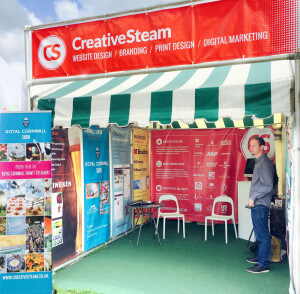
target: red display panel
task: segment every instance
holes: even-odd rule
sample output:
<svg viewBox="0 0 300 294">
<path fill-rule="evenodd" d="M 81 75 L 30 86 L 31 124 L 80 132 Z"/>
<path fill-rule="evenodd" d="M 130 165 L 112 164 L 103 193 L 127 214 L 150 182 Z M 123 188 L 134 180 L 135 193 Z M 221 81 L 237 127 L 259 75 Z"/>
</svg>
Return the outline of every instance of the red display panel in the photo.
<svg viewBox="0 0 300 294">
<path fill-rule="evenodd" d="M 211 215 L 213 202 L 217 196 L 226 195 L 233 199 L 235 208 L 235 216 L 237 221 L 238 194 L 237 187 L 237 181 L 244 180 L 244 172 L 246 161 L 241 149 L 241 142 L 247 130 L 233 129 L 219 129 L 214 130 L 171 130 L 167 131 L 161 130 L 151 132 L 151 201 L 158 201 L 160 196 L 164 194 L 172 194 L 176 196 L 179 202 L 181 212 L 184 213 L 187 221 L 192 221 L 203 222 L 206 215 Z M 231 207 L 222 204 L 216 209 L 224 215 L 231 214 Z M 166 211 L 173 211 L 173 206 L 166 205 Z"/>
</svg>

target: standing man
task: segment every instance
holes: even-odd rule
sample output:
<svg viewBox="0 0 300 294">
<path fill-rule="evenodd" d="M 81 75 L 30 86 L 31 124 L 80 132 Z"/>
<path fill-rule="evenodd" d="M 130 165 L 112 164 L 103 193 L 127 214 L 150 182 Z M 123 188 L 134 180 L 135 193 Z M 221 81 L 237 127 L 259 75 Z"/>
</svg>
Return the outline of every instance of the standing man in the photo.
<svg viewBox="0 0 300 294">
<path fill-rule="evenodd" d="M 250 142 L 250 153 L 255 156 L 255 164 L 248 203 L 251 208 L 251 214 L 254 232 L 257 240 L 259 241 L 258 252 L 257 257 L 253 258 L 247 258 L 247 261 L 256 264 L 252 267 L 248 268 L 247 271 L 253 273 L 260 273 L 269 272 L 269 265 L 271 253 L 271 240 L 268 225 L 268 217 L 272 195 L 274 174 L 275 172 L 275 168 L 272 162 L 264 152 L 265 140 L 259 137 L 253 137 Z"/>
</svg>

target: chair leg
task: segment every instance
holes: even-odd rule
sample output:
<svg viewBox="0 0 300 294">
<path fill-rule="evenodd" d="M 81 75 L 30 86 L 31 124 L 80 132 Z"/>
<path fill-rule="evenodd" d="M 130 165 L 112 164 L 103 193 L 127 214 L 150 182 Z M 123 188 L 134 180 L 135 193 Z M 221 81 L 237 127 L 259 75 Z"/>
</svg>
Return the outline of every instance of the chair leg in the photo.
<svg viewBox="0 0 300 294">
<path fill-rule="evenodd" d="M 178 218 L 178 223 L 177 228 L 178 226 L 177 230 L 179 234 L 180 231 L 180 218 Z"/>
<path fill-rule="evenodd" d="M 185 238 L 185 218 L 183 215 L 183 238 Z"/>
<path fill-rule="evenodd" d="M 236 240 L 238 237 L 236 227 L 234 218 L 233 217 L 233 222 L 235 234 Z"/>
<path fill-rule="evenodd" d="M 228 243 L 227 230 L 227 220 L 225 220 L 225 237 L 226 245 Z"/>
<path fill-rule="evenodd" d="M 207 218 L 205 218 L 205 241 L 207 241 Z"/>
<path fill-rule="evenodd" d="M 213 219 L 211 220 L 212 226 L 212 234 L 214 237 L 214 223 Z"/>
<path fill-rule="evenodd" d="M 166 219 L 164 216 L 163 221 L 163 239 L 165 239 L 165 227 Z"/>
</svg>

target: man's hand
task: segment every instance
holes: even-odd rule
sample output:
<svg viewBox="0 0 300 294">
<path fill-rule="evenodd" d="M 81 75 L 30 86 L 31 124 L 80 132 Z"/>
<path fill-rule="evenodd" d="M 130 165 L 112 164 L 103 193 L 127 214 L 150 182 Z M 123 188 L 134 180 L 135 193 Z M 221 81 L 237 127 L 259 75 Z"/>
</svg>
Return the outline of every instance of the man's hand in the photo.
<svg viewBox="0 0 300 294">
<path fill-rule="evenodd" d="M 248 200 L 248 203 L 250 207 L 254 207 L 254 202 L 250 197 Z"/>
</svg>

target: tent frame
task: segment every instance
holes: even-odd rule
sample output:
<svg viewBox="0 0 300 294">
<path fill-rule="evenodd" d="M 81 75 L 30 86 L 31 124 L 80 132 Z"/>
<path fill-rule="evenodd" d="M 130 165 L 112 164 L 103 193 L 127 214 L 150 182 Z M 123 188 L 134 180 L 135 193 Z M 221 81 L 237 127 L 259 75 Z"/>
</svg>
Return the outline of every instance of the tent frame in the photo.
<svg viewBox="0 0 300 294">
<path fill-rule="evenodd" d="M 31 38 L 32 30 L 37 29 L 55 26 L 66 25 L 86 21 L 90 21 L 98 19 L 104 19 L 138 13 L 145 13 L 161 9 L 172 8 L 185 5 L 190 5 L 193 3 L 202 3 L 207 1 L 191 0 L 185 0 L 177 3 L 155 6 L 147 8 L 132 10 L 121 13 L 117 13 L 88 18 L 67 21 L 37 26 L 26 26 L 24 31 L 25 37 L 25 51 L 26 57 L 25 61 L 26 69 L 26 92 L 28 105 L 28 109 L 32 110 L 31 86 L 37 85 L 92 79 L 96 79 L 121 76 L 160 72 L 211 67 L 215 67 L 227 65 L 254 63 L 268 61 L 282 60 L 286 59 L 295 61 L 295 70 L 294 97 L 292 97 L 294 105 L 294 109 L 292 108 L 294 120 L 293 158 L 294 179 L 298 179 L 300 175 L 300 59 L 300 53 L 287 54 L 270 56 L 221 61 L 198 64 L 185 65 L 177 66 L 135 70 L 122 72 L 104 73 L 93 75 L 85 75 L 78 76 L 42 79 L 36 80 L 32 80 L 31 69 L 32 65 L 31 60 Z M 292 200 L 294 209 L 292 212 L 294 216 L 292 226 L 293 239 L 292 248 L 293 263 L 290 267 L 291 282 L 290 287 L 290 293 L 295 293 L 296 290 L 300 291 L 300 214 L 300 181 L 294 180 L 294 196 Z"/>
</svg>

